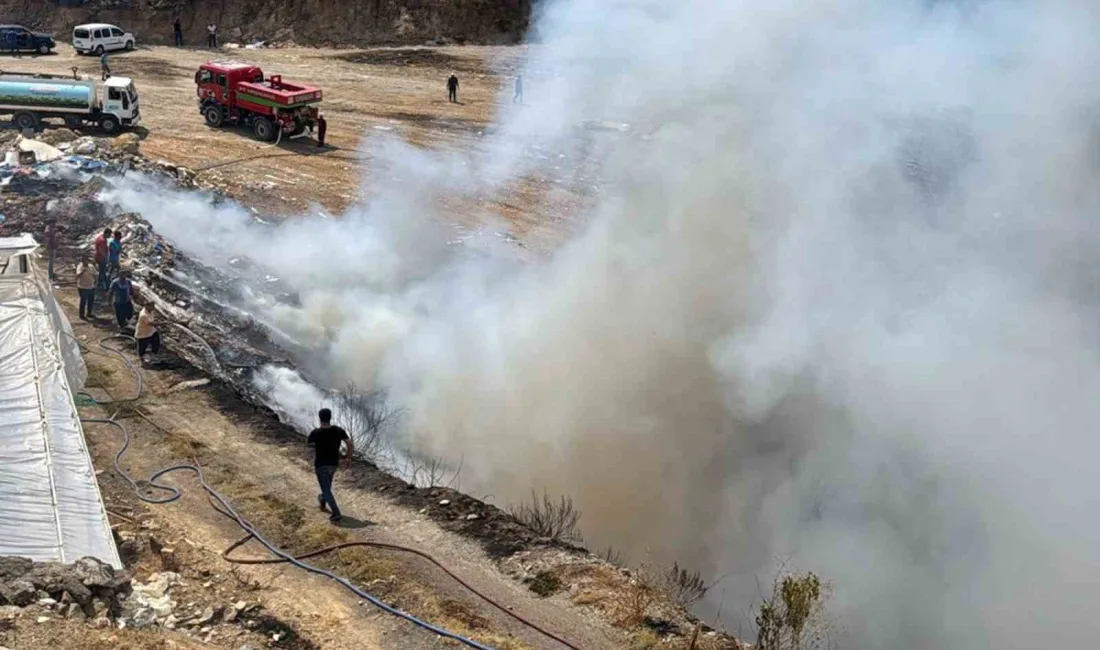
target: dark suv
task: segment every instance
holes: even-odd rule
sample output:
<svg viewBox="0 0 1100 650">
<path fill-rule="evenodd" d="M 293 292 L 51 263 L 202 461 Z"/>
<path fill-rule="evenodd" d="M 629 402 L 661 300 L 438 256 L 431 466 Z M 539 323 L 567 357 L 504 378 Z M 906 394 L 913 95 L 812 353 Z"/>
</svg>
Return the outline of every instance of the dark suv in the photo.
<svg viewBox="0 0 1100 650">
<path fill-rule="evenodd" d="M 43 55 L 48 54 L 55 48 L 56 44 L 52 36 L 47 34 L 33 32 L 22 26 L 16 25 L 0 25 L 0 51 L 9 51 L 13 52 L 24 51 L 33 51 Z"/>
</svg>

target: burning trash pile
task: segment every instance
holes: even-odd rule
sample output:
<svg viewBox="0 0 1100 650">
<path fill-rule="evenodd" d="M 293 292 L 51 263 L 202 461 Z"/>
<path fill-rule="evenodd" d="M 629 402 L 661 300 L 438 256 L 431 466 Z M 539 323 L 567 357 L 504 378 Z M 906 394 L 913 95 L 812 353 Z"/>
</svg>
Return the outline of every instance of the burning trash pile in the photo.
<svg viewBox="0 0 1100 650">
<path fill-rule="evenodd" d="M 205 189 L 190 170 L 161 161 L 146 160 L 139 152 L 136 139 L 123 137 L 111 140 L 83 137 L 65 129 L 48 131 L 34 141 L 16 135 L 0 142 L 0 151 L 7 159 L 0 167 L 0 237 L 28 232 L 40 239 L 49 220 L 57 223 L 62 241 L 79 252 L 58 258 L 63 277 L 79 260 L 80 254 L 91 254 L 94 237 L 105 228 L 122 231 L 122 266 L 130 271 L 138 303 L 152 302 L 160 312 L 161 332 L 172 352 L 187 362 L 227 382 L 251 400 L 261 403 L 251 384 L 252 371 L 266 364 L 285 363 L 288 356 L 265 328 L 232 304 L 239 297 L 240 277 L 230 277 L 181 254 L 137 214 L 120 212 L 104 199 L 104 193 L 116 187 L 128 173 L 139 172 L 185 189 Z M 267 278 L 276 299 L 293 301 L 296 297 L 280 289 L 276 278 Z M 239 260 L 230 266 L 243 275 L 256 272 Z M 33 152 L 34 160 L 30 156 L 8 155 L 14 151 Z M 36 158 L 44 151 L 47 161 Z"/>
</svg>

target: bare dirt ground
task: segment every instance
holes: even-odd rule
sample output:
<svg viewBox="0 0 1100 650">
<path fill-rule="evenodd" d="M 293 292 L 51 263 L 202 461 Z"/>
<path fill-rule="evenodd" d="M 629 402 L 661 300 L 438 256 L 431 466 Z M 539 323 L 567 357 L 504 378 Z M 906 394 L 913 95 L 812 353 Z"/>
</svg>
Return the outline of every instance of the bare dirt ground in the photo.
<svg viewBox="0 0 1100 650">
<path fill-rule="evenodd" d="M 505 100 L 511 102 L 511 83 L 527 52 L 527 46 L 465 46 L 339 50 L 300 48 L 215 51 L 155 46 L 109 56 L 113 74 L 132 77 L 141 95 L 143 154 L 197 170 L 214 185 L 244 203 L 266 212 L 295 214 L 317 205 L 336 215 L 372 190 L 361 183 L 373 160 L 362 146 L 365 136 L 394 134 L 415 145 L 440 150 L 459 150 L 477 147 Z M 321 107 L 329 123 L 325 149 L 319 149 L 313 140 L 301 139 L 273 145 L 256 141 L 245 129 L 210 129 L 197 110 L 194 74 L 200 64 L 213 59 L 243 60 L 260 65 L 266 72 L 321 87 L 326 95 Z M 512 234 L 536 250 L 551 250 L 576 226 L 572 221 L 586 191 L 565 179 L 530 178 L 515 188 L 511 196 L 491 198 L 476 206 L 455 206 L 450 216 L 457 225 L 474 226 L 472 215 L 487 213 L 510 226 Z M 47 56 L 5 56 L 0 62 L 4 69 L 67 74 L 74 65 L 84 74 L 99 75 L 99 58 L 79 56 L 67 45 L 59 45 L 58 53 Z M 451 71 L 460 77 L 459 104 L 448 103 L 445 82 Z M 538 79 L 526 80 L 527 102 L 537 97 Z"/>
</svg>

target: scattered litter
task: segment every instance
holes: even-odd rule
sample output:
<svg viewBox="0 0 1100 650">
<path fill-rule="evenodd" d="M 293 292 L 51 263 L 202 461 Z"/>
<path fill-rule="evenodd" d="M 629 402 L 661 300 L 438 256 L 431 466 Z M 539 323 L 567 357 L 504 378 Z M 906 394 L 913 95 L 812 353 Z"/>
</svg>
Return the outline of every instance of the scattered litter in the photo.
<svg viewBox="0 0 1100 650">
<path fill-rule="evenodd" d="M 89 158 L 79 155 L 72 155 L 65 157 L 64 162 L 80 171 L 89 173 L 103 170 L 107 168 L 107 163 L 103 161 Z"/>
<path fill-rule="evenodd" d="M 25 139 L 19 142 L 19 147 L 22 152 L 33 154 L 36 162 L 48 162 L 63 157 L 64 153 L 56 147 L 41 141 L 30 139 Z"/>
<path fill-rule="evenodd" d="M 372 127 L 376 130 L 383 131 L 394 131 L 393 127 L 391 127 L 384 125 L 375 125 Z"/>
<path fill-rule="evenodd" d="M 210 381 L 207 377 L 199 379 L 184 381 L 178 383 L 168 389 L 167 392 L 172 393 L 199 387 L 204 386 L 210 383 Z"/>
<path fill-rule="evenodd" d="M 439 506 L 446 506 L 450 505 L 451 501 L 446 499 L 439 501 Z"/>
</svg>

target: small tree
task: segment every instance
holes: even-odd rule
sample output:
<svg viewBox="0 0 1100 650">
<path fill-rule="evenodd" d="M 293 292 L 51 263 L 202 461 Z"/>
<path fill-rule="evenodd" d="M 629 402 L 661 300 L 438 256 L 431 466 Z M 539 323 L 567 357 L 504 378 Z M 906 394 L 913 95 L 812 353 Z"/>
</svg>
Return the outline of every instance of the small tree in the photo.
<svg viewBox="0 0 1100 650">
<path fill-rule="evenodd" d="M 710 587 L 703 579 L 698 571 L 692 572 L 675 562 L 672 566 L 666 569 L 660 577 L 660 585 L 672 601 L 685 608 L 689 608 L 705 596 Z"/>
<path fill-rule="evenodd" d="M 511 508 L 510 513 L 515 519 L 543 537 L 555 540 L 580 542 L 582 538 L 577 527 L 582 513 L 575 509 L 571 498 L 562 495 L 556 503 L 545 491 L 541 498 L 532 490 L 530 501 Z"/>
<path fill-rule="evenodd" d="M 764 599 L 759 608 L 755 620 L 757 628 L 757 644 L 760 650 L 808 650 L 826 647 L 828 626 L 824 610 L 830 586 L 810 571 L 802 575 L 785 574 L 781 571 L 773 582 L 771 595 Z"/>
<path fill-rule="evenodd" d="M 385 427 L 401 416 L 401 410 L 389 406 L 384 392 L 379 390 L 363 391 L 354 383 L 350 383 L 335 394 L 333 407 L 335 424 L 345 429 L 353 441 L 358 456 L 377 465 L 380 458 L 385 451 L 383 432 Z"/>
</svg>

